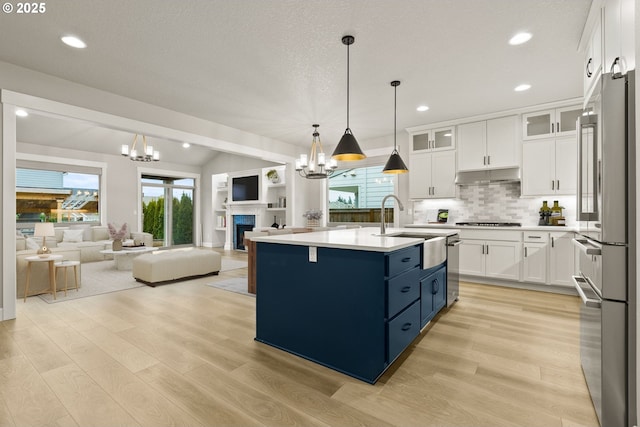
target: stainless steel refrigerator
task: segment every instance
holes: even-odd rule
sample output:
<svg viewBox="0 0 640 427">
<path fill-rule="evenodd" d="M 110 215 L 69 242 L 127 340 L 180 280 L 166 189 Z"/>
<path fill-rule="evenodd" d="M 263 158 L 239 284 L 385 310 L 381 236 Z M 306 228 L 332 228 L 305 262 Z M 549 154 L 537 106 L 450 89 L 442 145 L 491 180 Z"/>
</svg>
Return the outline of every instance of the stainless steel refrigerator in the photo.
<svg viewBox="0 0 640 427">
<path fill-rule="evenodd" d="M 580 315 L 581 361 L 584 374 L 601 426 L 633 426 L 636 422 L 636 327 L 636 248 L 635 123 L 634 70 L 624 75 L 604 74 L 596 86 L 578 123 L 578 180 L 577 211 L 579 227 L 574 243 L 579 249 L 578 274 L 573 277 L 574 284 L 583 302 Z"/>
</svg>

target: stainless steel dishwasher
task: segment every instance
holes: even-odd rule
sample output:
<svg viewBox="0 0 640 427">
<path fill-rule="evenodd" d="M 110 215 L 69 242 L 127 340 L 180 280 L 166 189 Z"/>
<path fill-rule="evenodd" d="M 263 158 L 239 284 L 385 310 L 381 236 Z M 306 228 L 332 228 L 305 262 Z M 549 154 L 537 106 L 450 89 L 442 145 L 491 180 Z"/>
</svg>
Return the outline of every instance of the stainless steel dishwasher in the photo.
<svg viewBox="0 0 640 427">
<path fill-rule="evenodd" d="M 459 245 L 463 242 L 460 239 L 458 234 L 447 236 L 446 244 L 447 254 L 447 295 L 446 306 L 450 307 L 453 303 L 459 299 Z"/>
</svg>

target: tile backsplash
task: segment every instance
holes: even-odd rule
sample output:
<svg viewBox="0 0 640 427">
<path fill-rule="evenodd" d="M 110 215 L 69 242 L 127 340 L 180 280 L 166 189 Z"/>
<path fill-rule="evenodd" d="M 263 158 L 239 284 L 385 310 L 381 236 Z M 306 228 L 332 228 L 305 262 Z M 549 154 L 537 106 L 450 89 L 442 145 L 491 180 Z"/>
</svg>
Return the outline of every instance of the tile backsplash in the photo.
<svg viewBox="0 0 640 427">
<path fill-rule="evenodd" d="M 525 226 L 537 225 L 539 218 L 538 213 L 544 199 L 551 208 L 554 200 L 558 200 L 560 206 L 564 207 L 563 213 L 569 226 L 576 225 L 576 196 L 521 197 L 521 183 L 493 183 L 486 184 L 457 187 L 457 197 L 453 199 L 421 200 L 413 202 L 413 223 L 435 222 L 438 209 L 449 209 L 449 223 L 468 221 L 487 221 L 518 222 Z"/>
</svg>

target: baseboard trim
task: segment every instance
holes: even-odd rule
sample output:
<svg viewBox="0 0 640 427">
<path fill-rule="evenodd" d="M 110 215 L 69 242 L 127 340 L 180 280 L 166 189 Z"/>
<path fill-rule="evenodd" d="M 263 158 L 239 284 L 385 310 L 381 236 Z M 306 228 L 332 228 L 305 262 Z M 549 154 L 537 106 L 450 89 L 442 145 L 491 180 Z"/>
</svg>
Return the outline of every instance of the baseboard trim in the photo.
<svg viewBox="0 0 640 427">
<path fill-rule="evenodd" d="M 492 278 L 484 278 L 476 276 L 472 276 L 460 275 L 460 281 L 482 284 L 486 285 L 508 287 L 512 288 L 529 290 L 576 296 L 578 295 L 575 288 L 567 286 L 541 284 L 526 282 L 517 282 Z"/>
</svg>

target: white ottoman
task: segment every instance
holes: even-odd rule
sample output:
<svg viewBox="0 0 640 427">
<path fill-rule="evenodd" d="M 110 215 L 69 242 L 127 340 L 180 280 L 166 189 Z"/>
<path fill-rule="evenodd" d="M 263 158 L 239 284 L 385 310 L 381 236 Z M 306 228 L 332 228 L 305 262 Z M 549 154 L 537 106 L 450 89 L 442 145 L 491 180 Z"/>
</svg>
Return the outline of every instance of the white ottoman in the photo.
<svg viewBox="0 0 640 427">
<path fill-rule="evenodd" d="M 133 259 L 133 264 L 132 273 L 134 278 L 140 282 L 153 287 L 160 285 L 207 275 L 217 275 L 221 268 L 221 258 L 220 254 L 210 249 L 203 249 L 191 247 L 176 249 L 155 251 L 155 252 L 141 255 Z"/>
</svg>

